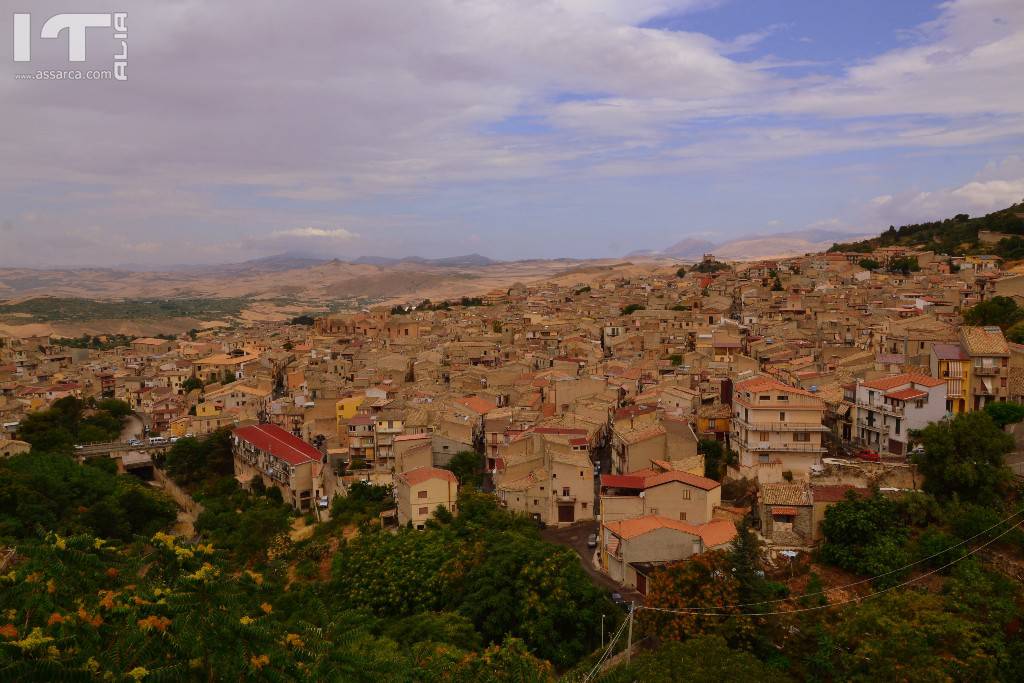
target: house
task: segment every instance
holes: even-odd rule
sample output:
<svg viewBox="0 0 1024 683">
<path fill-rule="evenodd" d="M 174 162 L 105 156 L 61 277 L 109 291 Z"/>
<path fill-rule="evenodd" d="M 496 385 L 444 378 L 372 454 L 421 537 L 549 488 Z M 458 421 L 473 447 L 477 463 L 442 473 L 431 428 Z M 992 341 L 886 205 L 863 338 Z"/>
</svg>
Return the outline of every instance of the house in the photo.
<svg viewBox="0 0 1024 683">
<path fill-rule="evenodd" d="M 502 453 L 502 468 L 495 473 L 494 481 L 496 493 L 502 505 L 510 510 L 526 514 L 548 525 L 563 525 L 594 518 L 594 473 L 587 440 L 570 434 L 542 433 L 530 430 L 514 438 Z"/>
<path fill-rule="evenodd" d="M 970 385 L 970 356 L 963 350 L 959 344 L 941 344 L 937 343 L 932 346 L 930 357 L 930 375 L 945 380 L 946 384 L 946 412 L 955 415 L 965 412 L 969 409 L 967 397 L 967 391 Z"/>
<path fill-rule="evenodd" d="M 265 487 L 275 487 L 280 490 L 285 503 L 300 511 L 310 510 L 313 498 L 320 495 L 320 475 L 322 455 L 316 448 L 290 433 L 269 423 L 237 428 L 233 432 L 233 456 L 235 477 L 244 488 L 250 488 L 254 480 L 259 479 Z"/>
<path fill-rule="evenodd" d="M 727 520 L 716 520 L 699 525 L 656 515 L 649 515 L 639 518 L 602 523 L 601 538 L 600 568 L 613 580 L 626 587 L 634 589 L 645 595 L 649 590 L 648 582 L 652 565 L 684 560 L 709 550 L 726 548 L 737 535 L 734 523 Z"/>
<path fill-rule="evenodd" d="M 684 471 L 672 470 L 667 462 L 662 461 L 653 468 L 624 475 L 606 474 L 600 480 L 602 521 L 613 521 L 655 515 L 701 525 L 712 520 L 714 508 L 721 505 L 721 485 L 716 481 Z"/>
<path fill-rule="evenodd" d="M 790 386 L 770 376 L 760 376 L 737 383 L 734 388 L 731 445 L 739 454 L 738 475 L 763 481 L 779 481 L 783 472 L 789 472 L 794 476 L 807 478 L 812 466 L 820 463 L 820 458 L 826 451 L 822 441 L 822 434 L 830 430 L 822 424 L 825 408 L 824 401 L 810 391 Z"/>
<path fill-rule="evenodd" d="M 962 326 L 959 331 L 961 346 L 970 359 L 967 397 L 969 410 L 981 410 L 989 403 L 999 401 L 1006 402 L 1009 394 L 1009 347 L 1001 329 L 997 327 Z"/>
<path fill-rule="evenodd" d="M 757 495 L 757 510 L 760 523 L 762 536 L 775 547 L 806 549 L 812 545 L 815 531 L 815 525 L 813 519 L 813 502 L 810 486 L 805 482 L 792 483 L 762 483 Z"/>
<path fill-rule="evenodd" d="M 922 429 L 930 423 L 942 419 L 946 413 L 946 380 L 918 374 L 908 373 L 858 383 L 856 391 L 857 420 L 856 425 L 858 441 L 880 452 L 898 456 L 907 454 L 909 450 L 909 431 Z"/>
<path fill-rule="evenodd" d="M 397 504 L 397 518 L 400 526 L 412 525 L 415 529 L 424 529 L 427 520 L 431 518 L 438 507 L 444 507 L 453 514 L 457 513 L 457 500 L 459 484 L 454 474 L 450 471 L 431 467 L 420 467 L 409 471 L 400 473 L 395 478 L 395 496 Z"/>
</svg>

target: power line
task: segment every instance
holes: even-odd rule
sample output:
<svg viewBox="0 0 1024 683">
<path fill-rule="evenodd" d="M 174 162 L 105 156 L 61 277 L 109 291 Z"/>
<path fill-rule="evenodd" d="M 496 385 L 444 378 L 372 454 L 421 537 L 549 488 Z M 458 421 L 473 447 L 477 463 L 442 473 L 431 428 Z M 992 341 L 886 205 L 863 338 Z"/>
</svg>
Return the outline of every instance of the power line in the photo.
<svg viewBox="0 0 1024 683">
<path fill-rule="evenodd" d="M 986 534 L 1024 512 L 1024 507 L 1008 517 L 994 524 L 988 528 L 972 536 L 927 557 L 922 558 L 903 566 L 878 575 L 828 589 L 794 596 L 763 601 L 733 604 L 714 607 L 693 607 L 684 609 L 701 610 L 718 609 L 773 604 L 792 601 L 845 589 L 871 582 L 884 577 L 901 572 L 912 567 L 936 558 L 960 546 L 970 542 Z"/>
<path fill-rule="evenodd" d="M 633 605 L 626 617 L 610 641 L 607 647 L 598 661 L 583 679 L 583 683 L 588 681 L 598 672 L 609 656 L 618 640 L 622 635 L 628 624 L 635 608 L 635 605 Z"/>
<path fill-rule="evenodd" d="M 744 617 L 770 616 L 784 614 L 793 614 L 843 606 L 865 600 L 917 582 L 937 573 L 971 556 L 1017 528 L 1022 522 L 1018 522 L 998 535 L 964 555 L 942 566 L 896 585 L 858 597 L 839 602 L 830 603 L 818 606 L 777 611 L 749 613 L 705 612 L 690 608 L 673 609 L 642 606 L 636 608 L 666 613 L 687 614 L 699 616 Z M 719 606 L 712 609 L 723 609 L 730 606 Z"/>
</svg>

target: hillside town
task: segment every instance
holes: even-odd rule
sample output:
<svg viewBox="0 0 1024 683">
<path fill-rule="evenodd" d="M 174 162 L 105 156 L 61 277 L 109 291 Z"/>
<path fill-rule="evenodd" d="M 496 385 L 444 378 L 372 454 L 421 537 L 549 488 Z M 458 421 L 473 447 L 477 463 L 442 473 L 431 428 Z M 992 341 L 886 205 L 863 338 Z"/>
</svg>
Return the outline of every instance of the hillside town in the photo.
<svg viewBox="0 0 1024 683">
<path fill-rule="evenodd" d="M 820 540 L 825 511 L 848 494 L 878 489 L 893 497 L 921 487 L 913 460 L 919 430 L 948 416 L 980 410 L 992 402 L 1024 402 L 1024 345 L 1008 341 L 1001 327 L 964 325 L 963 312 L 997 296 L 1024 303 L 1024 275 L 1002 270 L 1000 258 L 985 256 L 948 257 L 891 246 L 868 253 L 829 252 L 773 261 L 727 264 L 711 256 L 679 268 L 653 264 L 646 275 L 624 278 L 589 272 L 572 285 L 524 284 L 443 305 L 400 304 L 294 321 L 204 330 L 176 338 L 140 338 L 103 350 L 64 346 L 56 339 L 0 337 L 0 454 L 27 452 L 29 445 L 16 439 L 20 421 L 64 397 L 123 400 L 141 424 L 111 452 L 127 471 L 159 460 L 161 446 L 227 429 L 233 434 L 235 478 L 242 487 L 276 487 L 295 512 L 329 519 L 331 502 L 358 481 L 391 487 L 395 499 L 378 523 L 422 529 L 441 507 L 456 516 L 460 482 L 448 466 L 458 454 L 474 454 L 482 490 L 548 529 L 583 528 L 588 543 L 576 543 L 583 562 L 622 590 L 643 597 L 653 568 L 731 544 L 740 521 L 751 512 L 771 558 L 811 551 Z M 77 444 L 83 452 L 103 452 L 103 444 Z"/>
</svg>

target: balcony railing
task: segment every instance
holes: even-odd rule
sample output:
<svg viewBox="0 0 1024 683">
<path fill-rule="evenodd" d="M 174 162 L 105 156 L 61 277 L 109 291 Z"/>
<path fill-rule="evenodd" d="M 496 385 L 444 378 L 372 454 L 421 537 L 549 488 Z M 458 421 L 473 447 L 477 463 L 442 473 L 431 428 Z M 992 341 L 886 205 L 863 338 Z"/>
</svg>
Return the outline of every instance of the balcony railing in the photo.
<svg viewBox="0 0 1024 683">
<path fill-rule="evenodd" d="M 998 375 L 1001 369 L 1000 367 L 996 366 L 987 367 L 983 366 L 973 366 L 973 373 L 978 376 L 993 376 Z"/>
<path fill-rule="evenodd" d="M 747 449 L 751 451 L 791 452 L 806 452 L 811 453 L 826 452 L 827 448 L 812 444 L 789 444 L 770 442 L 759 442 L 747 445 Z"/>
<path fill-rule="evenodd" d="M 741 418 L 733 418 L 736 423 L 746 427 L 748 430 L 755 431 L 791 432 L 796 431 L 829 431 L 829 429 L 820 423 L 789 422 L 785 421 L 759 422 L 749 422 Z"/>
</svg>

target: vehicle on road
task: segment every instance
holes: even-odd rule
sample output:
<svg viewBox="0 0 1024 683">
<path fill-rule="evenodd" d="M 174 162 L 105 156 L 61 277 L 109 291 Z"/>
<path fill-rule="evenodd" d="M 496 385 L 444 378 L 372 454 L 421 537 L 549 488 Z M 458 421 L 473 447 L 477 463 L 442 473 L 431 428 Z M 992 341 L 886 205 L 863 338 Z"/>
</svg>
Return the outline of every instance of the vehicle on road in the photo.
<svg viewBox="0 0 1024 683">
<path fill-rule="evenodd" d="M 128 445 L 133 446 L 141 446 L 144 444 L 139 439 L 133 438 L 128 440 Z"/>
<path fill-rule="evenodd" d="M 168 439 L 166 437 L 158 436 L 150 437 L 148 440 L 151 445 L 162 445 L 168 443 Z"/>
<path fill-rule="evenodd" d="M 84 446 L 82 445 L 77 444 L 73 446 L 75 450 L 83 450 Z"/>
<path fill-rule="evenodd" d="M 621 594 L 617 592 L 613 592 L 610 597 L 613 603 L 620 606 L 625 606 L 627 603 Z"/>
<path fill-rule="evenodd" d="M 327 509 L 329 506 L 329 500 L 327 496 L 321 496 L 318 500 L 318 507 L 321 509 Z"/>
<path fill-rule="evenodd" d="M 588 535 L 587 546 L 590 548 L 595 548 L 598 543 L 598 537 L 596 533 Z"/>
</svg>

